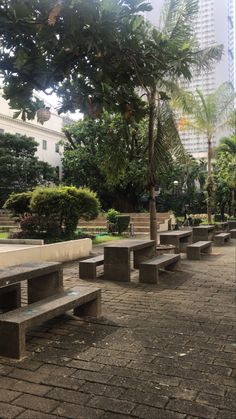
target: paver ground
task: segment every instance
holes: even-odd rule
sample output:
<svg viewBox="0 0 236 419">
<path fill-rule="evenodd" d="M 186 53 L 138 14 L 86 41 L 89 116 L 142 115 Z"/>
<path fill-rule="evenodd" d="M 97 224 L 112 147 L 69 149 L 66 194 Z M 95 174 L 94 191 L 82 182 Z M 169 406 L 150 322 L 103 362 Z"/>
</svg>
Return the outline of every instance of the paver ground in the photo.
<svg viewBox="0 0 236 419">
<path fill-rule="evenodd" d="M 100 275 L 96 281 L 83 281 L 78 278 L 78 261 L 65 265 L 64 274 L 66 287 L 89 285 L 102 288 L 102 299 L 103 315 L 101 319 L 85 322 L 67 314 L 31 331 L 28 337 L 29 356 L 20 362 L 0 357 L 0 418 L 39 419 L 71 418 L 80 419 L 116 419 L 141 418 L 180 419 L 203 418 L 236 419 L 236 337 L 235 312 L 236 241 L 230 245 L 213 248 L 213 256 L 204 256 L 202 261 L 183 260 L 181 271 L 161 274 L 159 285 L 138 284 L 137 271 L 132 271 L 132 283 L 106 282 Z M 99 253 L 103 248 L 96 247 L 95 251 Z"/>
</svg>

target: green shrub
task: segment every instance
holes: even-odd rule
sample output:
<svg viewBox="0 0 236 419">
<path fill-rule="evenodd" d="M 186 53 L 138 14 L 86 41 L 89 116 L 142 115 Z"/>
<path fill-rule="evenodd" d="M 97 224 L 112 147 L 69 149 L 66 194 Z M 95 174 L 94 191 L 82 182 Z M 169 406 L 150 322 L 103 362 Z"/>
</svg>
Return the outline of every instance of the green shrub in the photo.
<svg viewBox="0 0 236 419">
<path fill-rule="evenodd" d="M 109 233 L 113 233 L 117 232 L 120 234 L 121 234 L 125 231 L 127 231 L 130 221 L 130 216 L 120 214 L 120 212 L 116 211 L 116 210 L 112 208 L 110 209 L 109 209 L 106 216 L 108 224 L 108 231 Z"/>
<path fill-rule="evenodd" d="M 222 219 L 221 214 L 214 214 L 214 221 L 218 222 L 221 221 L 223 220 L 221 219 L 221 217 Z"/>
<path fill-rule="evenodd" d="M 21 193 L 12 193 L 9 197 L 5 203 L 3 207 L 11 212 L 13 216 L 21 217 L 25 215 L 23 214 L 29 213 L 31 212 L 30 207 L 30 201 L 32 196 L 32 192 L 25 192 Z"/>
<path fill-rule="evenodd" d="M 127 231 L 130 223 L 130 216 L 124 215 L 118 215 L 117 218 L 117 223 L 118 233 L 121 234 L 126 231 Z"/>
<path fill-rule="evenodd" d="M 198 226 L 202 223 L 202 219 L 200 218 L 193 218 L 192 221 L 192 225 L 194 226 Z"/>
<path fill-rule="evenodd" d="M 112 208 L 110 209 L 109 209 L 106 215 L 108 230 L 109 233 L 114 233 L 118 231 L 117 218 L 119 214 L 120 216 L 120 212 L 116 211 L 116 210 Z"/>
<path fill-rule="evenodd" d="M 79 218 L 83 217 L 84 219 L 89 220 L 96 218 L 99 212 L 100 205 L 96 194 L 88 189 L 82 188 L 79 189 L 75 187 L 66 187 L 51 188 L 38 188 L 33 193 L 30 205 L 32 212 L 40 215 L 44 227 L 49 235 L 51 235 L 53 229 L 54 235 L 57 229 L 59 233 L 68 236 L 72 235 L 75 231 L 78 224 Z"/>
<path fill-rule="evenodd" d="M 79 218 L 83 217 L 84 219 L 89 220 L 96 218 L 99 212 L 100 206 L 99 201 L 95 193 L 85 188 L 78 189 L 74 187 L 62 187 L 43 187 L 37 188 L 32 192 L 28 193 L 16 194 L 8 199 L 6 203 L 6 208 L 21 216 L 21 227 L 27 236 L 44 236 L 48 238 L 56 237 L 59 238 L 66 238 L 73 237 L 75 231 L 77 227 Z M 27 211 L 27 217 L 24 215 Z"/>
<path fill-rule="evenodd" d="M 24 231 L 30 234 L 33 234 L 38 231 L 38 229 L 39 225 L 40 225 L 38 216 L 33 215 L 29 215 L 21 220 L 20 224 L 22 231 Z"/>
<path fill-rule="evenodd" d="M 116 211 L 116 210 L 112 208 L 108 210 L 106 217 L 108 222 L 111 223 L 116 224 L 117 222 L 117 216 L 120 215 L 120 212 Z"/>
</svg>

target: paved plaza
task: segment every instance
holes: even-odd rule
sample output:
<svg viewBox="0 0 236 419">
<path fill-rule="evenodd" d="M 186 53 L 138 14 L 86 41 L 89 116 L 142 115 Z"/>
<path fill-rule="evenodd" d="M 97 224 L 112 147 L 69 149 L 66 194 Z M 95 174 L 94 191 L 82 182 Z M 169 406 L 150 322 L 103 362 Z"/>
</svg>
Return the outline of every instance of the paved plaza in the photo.
<svg viewBox="0 0 236 419">
<path fill-rule="evenodd" d="M 133 271 L 131 283 L 105 282 L 101 276 L 95 281 L 81 281 L 78 276 L 78 261 L 65 265 L 64 274 L 66 287 L 77 285 L 102 288 L 102 318 L 91 322 L 80 321 L 68 314 L 31 331 L 27 341 L 28 357 L 19 362 L 0 357 L 0 418 L 39 419 L 71 418 L 80 419 L 121 419 L 136 418 L 185 419 L 200 418 L 235 419 L 236 415 L 236 316 L 235 295 L 236 265 L 236 241 L 223 247 L 214 247 L 212 255 L 204 256 L 202 261 L 189 261 L 183 258 L 181 271 L 161 274 L 159 285 L 138 284 L 137 271 Z M 100 254 L 103 249 L 98 246 L 93 251 Z"/>
</svg>

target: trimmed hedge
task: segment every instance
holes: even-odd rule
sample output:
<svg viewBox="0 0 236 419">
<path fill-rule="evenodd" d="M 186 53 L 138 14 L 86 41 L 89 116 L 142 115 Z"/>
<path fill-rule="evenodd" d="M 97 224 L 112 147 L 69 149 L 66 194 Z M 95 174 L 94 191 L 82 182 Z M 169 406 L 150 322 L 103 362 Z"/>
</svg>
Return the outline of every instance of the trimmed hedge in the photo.
<svg viewBox="0 0 236 419">
<path fill-rule="evenodd" d="M 117 232 L 120 234 L 128 230 L 129 225 L 130 221 L 130 216 L 119 214 L 121 213 L 112 208 L 107 213 L 108 231 L 109 233 L 113 233 Z"/>
<path fill-rule="evenodd" d="M 36 188 L 34 191 L 27 194 L 12 194 L 5 204 L 5 208 L 15 212 L 13 213 L 21 217 L 21 226 L 22 230 L 36 237 L 37 235 L 49 237 L 72 237 L 78 225 L 79 218 L 83 217 L 84 219 L 89 220 L 96 218 L 99 212 L 100 204 L 98 199 L 95 193 L 86 188 L 81 188 L 61 186 L 62 187 L 44 187 Z M 27 209 L 28 216 L 26 220 L 25 213 Z"/>
<path fill-rule="evenodd" d="M 130 216 L 124 215 L 118 215 L 117 218 L 117 225 L 118 233 L 121 234 L 126 231 L 128 230 L 130 222 Z"/>
<path fill-rule="evenodd" d="M 23 215 L 31 212 L 30 207 L 30 201 L 32 196 L 32 192 L 25 192 L 21 193 L 12 193 L 9 197 L 5 203 L 3 207 L 11 212 L 13 216 L 22 217 Z"/>
</svg>

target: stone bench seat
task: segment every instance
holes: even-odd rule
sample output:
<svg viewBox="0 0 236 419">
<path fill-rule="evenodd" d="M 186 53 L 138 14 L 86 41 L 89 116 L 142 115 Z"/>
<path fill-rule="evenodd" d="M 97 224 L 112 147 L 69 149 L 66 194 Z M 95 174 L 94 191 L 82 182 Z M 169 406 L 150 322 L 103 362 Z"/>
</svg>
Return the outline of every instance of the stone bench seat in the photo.
<svg viewBox="0 0 236 419">
<path fill-rule="evenodd" d="M 224 245 L 225 242 L 229 242 L 230 240 L 230 233 L 222 233 L 215 235 L 214 239 L 215 243 L 215 244 L 220 245 Z"/>
<path fill-rule="evenodd" d="M 201 253 L 208 253 L 208 254 L 212 252 L 212 242 L 210 241 L 199 241 L 187 246 L 187 258 L 193 260 L 201 260 Z"/>
<path fill-rule="evenodd" d="M 98 255 L 98 256 L 87 259 L 79 262 L 79 275 L 81 279 L 96 279 L 96 270 L 97 266 L 100 266 L 104 264 L 104 255 Z"/>
<path fill-rule="evenodd" d="M 141 263 L 140 262 L 139 269 L 139 281 L 142 283 L 158 283 L 159 279 L 159 269 L 168 267 L 168 270 L 174 270 L 180 267 L 180 254 L 163 254 L 158 256 Z"/>
<path fill-rule="evenodd" d="M 84 287 L 74 287 L 74 288 L 61 292 L 42 300 L 24 307 L 19 308 L 0 315 L 0 355 L 8 357 L 20 359 L 25 355 L 26 337 L 26 333 L 28 329 L 60 315 L 72 309 L 75 316 L 87 316 L 98 317 L 101 312 L 101 290 Z"/>
<path fill-rule="evenodd" d="M 236 229 L 231 229 L 230 232 L 231 238 L 236 239 Z"/>
</svg>

